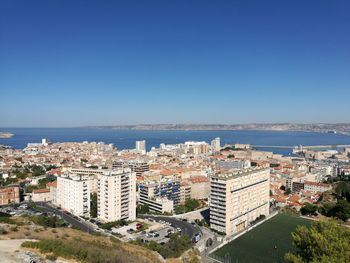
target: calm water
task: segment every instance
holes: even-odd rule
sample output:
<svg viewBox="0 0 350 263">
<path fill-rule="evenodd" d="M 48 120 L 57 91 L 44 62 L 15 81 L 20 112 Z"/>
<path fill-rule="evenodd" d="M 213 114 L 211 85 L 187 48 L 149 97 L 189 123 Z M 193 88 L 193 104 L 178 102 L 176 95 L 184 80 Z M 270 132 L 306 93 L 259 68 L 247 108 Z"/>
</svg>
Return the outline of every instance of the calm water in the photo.
<svg viewBox="0 0 350 263">
<path fill-rule="evenodd" d="M 90 128 L 0 128 L 0 132 L 9 132 L 16 135 L 9 139 L 0 139 L 0 144 L 11 146 L 18 149 L 22 149 L 30 142 L 41 142 L 41 138 L 48 138 L 53 142 L 62 142 L 101 141 L 107 143 L 112 143 L 119 149 L 130 149 L 135 147 L 135 141 L 145 139 L 148 151 L 152 147 L 159 147 L 160 143 L 172 144 L 185 142 L 190 140 L 199 141 L 205 141 L 209 142 L 216 137 L 220 137 L 222 145 L 229 143 L 248 143 L 254 145 L 285 145 L 289 146 L 304 145 L 323 145 L 350 144 L 350 136 L 335 134 L 304 132 L 259 131 L 168 131 L 155 131 L 133 130 L 118 130 Z M 273 149 L 261 148 L 261 150 L 273 151 L 276 153 L 289 154 L 291 150 L 285 149 Z"/>
</svg>

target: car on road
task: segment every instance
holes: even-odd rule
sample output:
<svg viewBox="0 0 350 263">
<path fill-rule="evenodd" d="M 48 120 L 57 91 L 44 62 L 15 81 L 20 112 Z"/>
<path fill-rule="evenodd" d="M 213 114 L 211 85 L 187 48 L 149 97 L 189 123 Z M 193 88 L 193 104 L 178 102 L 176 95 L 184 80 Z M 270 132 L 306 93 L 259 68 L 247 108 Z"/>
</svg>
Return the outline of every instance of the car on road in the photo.
<svg viewBox="0 0 350 263">
<path fill-rule="evenodd" d="M 192 240 L 193 243 L 197 243 L 201 238 L 201 237 L 200 233 L 199 233 L 195 234 L 195 235 Z"/>
<path fill-rule="evenodd" d="M 126 231 L 130 234 L 131 234 L 135 232 L 135 230 L 131 228 Z"/>
</svg>

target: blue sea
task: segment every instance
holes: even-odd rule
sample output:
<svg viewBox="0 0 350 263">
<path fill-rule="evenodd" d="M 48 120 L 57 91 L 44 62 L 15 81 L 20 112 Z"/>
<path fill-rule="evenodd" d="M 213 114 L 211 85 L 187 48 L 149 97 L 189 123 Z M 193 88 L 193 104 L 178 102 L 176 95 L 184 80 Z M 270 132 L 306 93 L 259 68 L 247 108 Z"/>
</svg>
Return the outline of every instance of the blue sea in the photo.
<svg viewBox="0 0 350 263">
<path fill-rule="evenodd" d="M 339 134 L 308 132 L 274 131 L 224 131 L 220 130 L 216 131 L 212 131 L 156 130 L 149 131 L 141 130 L 120 130 L 92 128 L 0 128 L 0 132 L 9 132 L 14 134 L 13 138 L 5 139 L 0 139 L 0 144 L 10 146 L 19 149 L 26 147 L 27 143 L 36 142 L 41 142 L 41 138 L 48 138 L 53 142 L 68 142 L 95 141 L 99 142 L 112 143 L 119 149 L 130 149 L 135 148 L 135 140 L 146 140 L 147 149 L 149 150 L 153 147 L 159 147 L 159 143 L 171 144 L 182 143 L 186 141 L 204 141 L 209 142 L 216 137 L 220 137 L 222 145 L 226 144 L 245 143 L 255 145 L 293 146 L 302 145 L 331 145 L 350 144 L 350 136 Z M 287 155 L 291 153 L 291 149 L 286 149 L 268 148 L 264 147 L 259 149 Z"/>
</svg>

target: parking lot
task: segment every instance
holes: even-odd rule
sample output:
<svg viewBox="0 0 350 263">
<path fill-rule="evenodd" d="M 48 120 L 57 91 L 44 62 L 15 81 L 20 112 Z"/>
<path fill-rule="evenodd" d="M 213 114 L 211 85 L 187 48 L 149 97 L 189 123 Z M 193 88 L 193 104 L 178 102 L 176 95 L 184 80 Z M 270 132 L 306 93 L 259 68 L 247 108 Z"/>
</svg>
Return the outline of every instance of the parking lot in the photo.
<svg viewBox="0 0 350 263">
<path fill-rule="evenodd" d="M 86 221 L 83 219 L 69 214 L 59 209 L 53 207 L 45 203 L 37 203 L 35 207 L 25 203 L 20 205 L 10 206 L 0 208 L 0 212 L 6 213 L 12 216 L 31 215 L 43 216 L 54 215 L 66 221 L 70 225 L 79 228 L 84 231 L 90 233 L 97 231 L 109 235 L 117 235 L 126 241 L 140 239 L 145 242 L 154 241 L 162 244 L 168 242 L 171 233 L 177 233 L 181 235 L 187 235 L 191 240 L 199 235 L 201 235 L 199 227 L 192 223 L 171 217 L 153 216 L 151 215 L 145 216 L 141 219 L 126 226 L 114 227 L 110 230 L 106 230 L 100 229 L 96 223 L 96 220 L 93 222 Z M 140 226 L 146 226 L 146 230 L 140 230 Z"/>
</svg>

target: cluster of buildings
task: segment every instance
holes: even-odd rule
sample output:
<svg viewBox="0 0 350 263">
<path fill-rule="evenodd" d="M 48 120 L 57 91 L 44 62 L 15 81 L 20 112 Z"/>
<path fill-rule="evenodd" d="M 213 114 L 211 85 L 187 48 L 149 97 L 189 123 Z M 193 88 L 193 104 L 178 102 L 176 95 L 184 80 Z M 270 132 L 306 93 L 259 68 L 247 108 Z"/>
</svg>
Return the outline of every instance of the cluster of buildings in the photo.
<svg viewBox="0 0 350 263">
<path fill-rule="evenodd" d="M 2 182 L 15 181 L 19 170 L 28 166 L 35 165 L 43 167 L 45 171 L 44 175 L 34 176 L 30 174 L 24 178 L 19 178 L 14 184 L 0 187 L 0 205 L 20 202 L 20 188 L 24 186 L 34 186 L 33 192 L 25 193 L 24 199 L 49 202 L 77 216 L 90 217 L 92 196 L 97 196 L 97 218 L 102 222 L 109 222 L 122 219 L 136 220 L 136 206 L 147 206 L 150 211 L 160 213 L 174 213 L 176 207 L 186 204 L 186 200 L 197 199 L 210 208 L 210 229 L 228 234 L 236 233 L 246 228 L 261 216 L 268 216 L 271 204 L 282 207 L 291 206 L 299 209 L 305 202 L 316 203 L 324 192 L 332 189 L 331 184 L 324 183 L 327 178 L 344 174 L 350 174 L 349 158 L 345 161 L 343 152 L 334 153 L 326 158 L 317 158 L 318 154 L 308 158 L 310 152 L 305 152 L 303 156 L 285 156 L 271 152 L 253 150 L 249 144 L 221 145 L 220 138 L 215 138 L 210 143 L 190 141 L 178 144 L 160 144 L 159 148 L 146 149 L 146 141 L 137 141 L 134 149 L 118 150 L 111 144 L 88 142 L 51 143 L 45 138 L 41 143 L 29 144 L 24 150 L 17 150 L 5 147 L 0 148 L 0 178 Z M 48 178 L 49 182 L 43 187 L 35 187 Z M 338 161 L 337 156 L 342 156 Z"/>
</svg>

